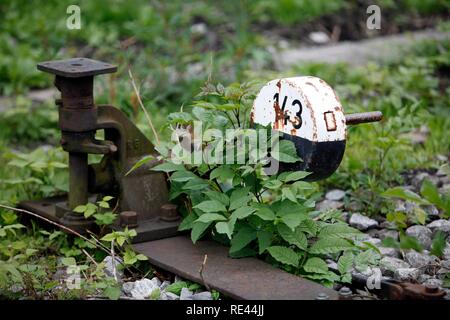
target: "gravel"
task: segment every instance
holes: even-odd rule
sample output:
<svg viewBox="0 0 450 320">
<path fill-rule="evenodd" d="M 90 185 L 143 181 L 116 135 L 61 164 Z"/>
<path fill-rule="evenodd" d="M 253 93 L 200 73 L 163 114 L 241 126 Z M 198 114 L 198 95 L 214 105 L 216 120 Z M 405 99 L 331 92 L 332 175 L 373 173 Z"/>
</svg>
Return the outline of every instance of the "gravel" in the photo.
<svg viewBox="0 0 450 320">
<path fill-rule="evenodd" d="M 130 294 L 132 298 L 142 300 L 148 298 L 154 290 L 159 289 L 159 286 L 157 285 L 157 281 L 153 281 L 154 278 L 151 280 L 145 278 L 134 282 L 134 285 L 130 292 Z"/>
<path fill-rule="evenodd" d="M 415 225 L 406 229 L 406 233 L 408 236 L 415 237 L 422 245 L 425 249 L 430 249 L 432 242 L 432 231 L 428 228 L 424 226 L 419 225 Z"/>
<path fill-rule="evenodd" d="M 193 297 L 193 292 L 189 290 L 190 289 L 183 287 L 180 294 L 180 300 L 194 300 Z"/>
<path fill-rule="evenodd" d="M 412 267 L 419 268 L 425 267 L 433 261 L 433 259 L 427 254 L 420 253 L 413 250 L 411 250 L 405 254 L 405 261 L 411 265 Z"/>
<path fill-rule="evenodd" d="M 109 277 L 114 278 L 114 268 L 115 270 L 116 277 L 119 282 L 120 282 L 123 276 L 123 274 L 122 267 L 123 269 L 122 263 L 123 263 L 121 259 L 117 257 L 113 260 L 112 256 L 106 256 L 102 262 L 103 263 L 105 264 L 104 271 L 106 276 Z"/>
<path fill-rule="evenodd" d="M 450 236 L 450 221 L 445 219 L 438 219 L 440 220 L 436 220 L 427 225 L 427 227 L 431 230 L 433 234 L 438 233 L 436 232 L 441 231 L 447 235 L 445 236 Z"/>
<path fill-rule="evenodd" d="M 420 269 L 416 268 L 399 268 L 394 271 L 394 279 L 395 279 L 399 281 L 413 281 L 417 280 L 420 274 Z"/>
<path fill-rule="evenodd" d="M 358 213 L 354 213 L 350 218 L 349 223 L 352 226 L 362 231 L 364 231 L 378 226 L 378 222 L 377 221 L 367 217 Z"/>
<path fill-rule="evenodd" d="M 381 259 L 380 263 L 380 267 L 383 275 L 392 276 L 393 276 L 396 270 L 399 269 L 403 269 L 410 268 L 410 265 L 406 262 L 398 258 L 397 258 L 386 256 Z"/>
<path fill-rule="evenodd" d="M 396 258 L 400 258 L 400 254 L 399 250 L 398 250 L 394 248 L 382 247 L 378 247 L 383 257 L 384 256 L 392 257 Z"/>
<path fill-rule="evenodd" d="M 345 196 L 345 191 L 338 189 L 335 189 L 328 191 L 325 196 L 326 199 L 328 200 L 337 201 L 342 200 Z"/>
<path fill-rule="evenodd" d="M 384 230 L 379 230 L 377 234 L 378 234 L 378 237 L 382 240 L 389 237 L 395 239 L 393 240 L 398 240 L 399 236 L 399 235 L 398 231 L 394 230 L 382 229 Z"/>
<path fill-rule="evenodd" d="M 422 283 L 424 285 L 431 285 L 435 286 L 442 287 L 443 283 L 443 281 L 439 279 L 431 278 Z"/>
<path fill-rule="evenodd" d="M 317 210 L 322 211 L 326 211 L 334 209 L 339 209 L 343 208 L 344 204 L 344 203 L 340 201 L 337 201 L 329 200 L 326 199 L 322 201 L 317 203 L 316 208 Z"/>
</svg>

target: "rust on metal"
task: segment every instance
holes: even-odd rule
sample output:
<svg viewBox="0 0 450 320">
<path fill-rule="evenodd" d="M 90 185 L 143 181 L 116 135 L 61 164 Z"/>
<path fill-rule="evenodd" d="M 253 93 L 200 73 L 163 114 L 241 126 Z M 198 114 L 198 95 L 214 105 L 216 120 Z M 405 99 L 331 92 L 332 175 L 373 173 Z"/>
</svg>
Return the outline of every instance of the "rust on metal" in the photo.
<svg viewBox="0 0 450 320">
<path fill-rule="evenodd" d="M 205 282 L 211 287 L 234 299 L 244 300 L 263 299 L 315 300 L 320 293 L 328 295 L 330 300 L 338 300 L 338 292 L 322 286 L 316 283 L 288 273 L 255 258 L 232 259 L 228 257 L 228 248 L 212 241 L 200 241 L 195 244 L 187 237 L 183 236 L 170 238 L 133 245 L 135 250 L 147 256 L 152 264 L 189 280 L 202 283 L 202 278 L 199 273 L 199 269 L 203 262 L 206 253 L 208 258 L 202 273 Z"/>
<path fill-rule="evenodd" d="M 160 216 L 163 221 L 176 221 L 180 219 L 180 216 L 177 211 L 177 207 L 175 204 L 167 203 L 161 206 L 161 214 Z"/>
<path fill-rule="evenodd" d="M 134 211 L 124 211 L 119 214 L 120 219 L 120 226 L 123 227 L 134 228 L 138 226 L 138 222 L 137 213 Z"/>
<path fill-rule="evenodd" d="M 349 125 L 353 125 L 363 123 L 367 123 L 381 121 L 383 117 L 383 116 L 382 112 L 378 111 L 374 111 L 372 112 L 367 112 L 361 113 L 349 114 L 345 115 L 346 124 Z"/>
</svg>

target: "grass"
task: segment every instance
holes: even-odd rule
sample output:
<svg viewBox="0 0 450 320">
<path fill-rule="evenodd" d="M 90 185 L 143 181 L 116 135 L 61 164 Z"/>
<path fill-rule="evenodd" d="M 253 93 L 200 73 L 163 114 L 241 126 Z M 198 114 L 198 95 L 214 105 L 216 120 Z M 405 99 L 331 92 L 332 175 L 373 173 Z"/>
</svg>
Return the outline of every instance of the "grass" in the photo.
<svg viewBox="0 0 450 320">
<path fill-rule="evenodd" d="M 55 146 L 59 138 L 56 108 L 51 102 L 30 107 L 31 101 L 24 97 L 28 90 L 52 87 L 52 77 L 36 70 L 36 62 L 78 56 L 87 56 L 118 64 L 117 74 L 98 77 L 95 90 L 97 103 L 110 103 L 119 107 L 154 141 L 154 137 L 141 111 L 128 75 L 128 68 L 132 70 L 143 100 L 162 139 L 168 139 L 165 129 L 167 114 L 180 108 L 188 108 L 205 81 L 228 83 L 305 74 L 321 77 L 337 91 L 346 112 L 382 110 L 386 119 L 381 123 L 350 128 L 345 157 L 339 169 L 332 177 L 320 183 L 321 190 L 332 187 L 349 190 L 353 199 L 360 202 L 362 212 L 368 214 L 386 213 L 387 207 L 379 194 L 389 187 L 403 184 L 401 171 L 419 168 L 437 169 L 442 163 L 435 156 L 449 154 L 450 104 L 450 41 L 424 42 L 405 54 L 401 60 L 355 68 L 344 65 L 303 64 L 281 74 L 273 70 L 270 55 L 264 48 L 273 41 L 263 35 L 263 26 L 290 27 L 351 9 L 355 2 L 283 0 L 276 7 L 273 1 L 149 1 L 78 1 L 82 11 L 82 30 L 69 30 L 65 28 L 66 7 L 73 2 L 52 0 L 44 2 L 18 0 L 1 2 L 0 10 L 3 14 L 0 26 L 0 94 L 13 97 L 15 107 L 0 114 L 0 203 L 14 204 L 23 199 L 35 199 L 67 190 L 66 154 Z M 57 256 L 74 257 L 89 270 L 91 282 L 79 296 L 90 294 L 94 289 L 96 270 L 81 251 L 87 245 L 67 235 L 49 233 L 36 225 L 0 235 L 0 274 L 26 274 L 27 297 L 39 298 L 48 293 L 55 283 L 44 274 L 55 274 L 58 266 Z M 402 11 L 406 14 L 431 16 L 449 9 L 448 1 L 419 1 L 405 0 L 400 3 L 384 0 L 381 5 L 393 12 Z M 405 134 L 422 126 L 429 128 L 429 136 L 423 145 L 413 145 Z M 18 223 L 17 214 L 0 208 L 0 229 Z M 11 283 L 0 277 L 0 288 Z M 57 298 L 74 298 L 61 292 Z M 97 253 L 96 260 L 100 260 L 104 255 Z M 448 27 L 448 21 L 440 26 Z"/>
</svg>

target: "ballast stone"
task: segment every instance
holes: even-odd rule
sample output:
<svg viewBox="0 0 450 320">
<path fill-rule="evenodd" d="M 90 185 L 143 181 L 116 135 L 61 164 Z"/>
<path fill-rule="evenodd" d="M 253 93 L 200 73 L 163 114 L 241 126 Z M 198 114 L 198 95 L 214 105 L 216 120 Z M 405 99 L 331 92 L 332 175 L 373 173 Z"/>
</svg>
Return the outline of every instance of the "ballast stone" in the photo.
<svg viewBox="0 0 450 320">
<path fill-rule="evenodd" d="M 355 213 L 351 215 L 349 222 L 350 225 L 362 231 L 364 231 L 378 226 L 378 222 L 375 220 L 367 217 L 358 213 Z"/>
<path fill-rule="evenodd" d="M 406 233 L 408 236 L 415 237 L 425 249 L 430 249 L 432 242 L 432 238 L 431 240 L 432 235 L 432 231 L 428 228 L 424 226 L 416 225 L 414 225 L 406 229 Z"/>
</svg>

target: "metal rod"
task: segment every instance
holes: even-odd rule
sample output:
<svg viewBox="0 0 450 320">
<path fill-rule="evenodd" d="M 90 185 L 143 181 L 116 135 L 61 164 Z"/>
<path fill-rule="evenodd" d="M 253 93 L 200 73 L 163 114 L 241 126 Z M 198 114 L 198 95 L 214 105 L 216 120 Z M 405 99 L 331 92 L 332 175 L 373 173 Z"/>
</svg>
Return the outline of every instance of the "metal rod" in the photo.
<svg viewBox="0 0 450 320">
<path fill-rule="evenodd" d="M 88 161 L 86 153 L 74 153 L 70 152 L 69 155 L 69 208 L 73 210 L 73 209 L 79 205 L 85 205 L 88 201 Z"/>
<path fill-rule="evenodd" d="M 369 112 L 359 113 L 349 114 L 345 115 L 346 123 L 348 125 L 353 125 L 363 123 L 376 122 L 382 120 L 383 116 L 382 112 L 378 111 L 372 111 L 374 112 Z"/>
</svg>

